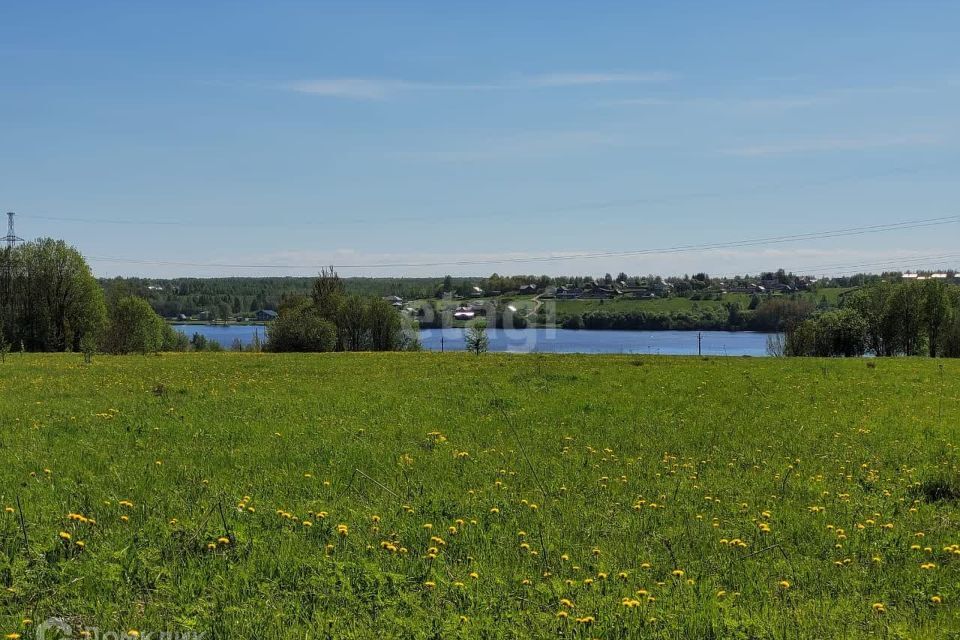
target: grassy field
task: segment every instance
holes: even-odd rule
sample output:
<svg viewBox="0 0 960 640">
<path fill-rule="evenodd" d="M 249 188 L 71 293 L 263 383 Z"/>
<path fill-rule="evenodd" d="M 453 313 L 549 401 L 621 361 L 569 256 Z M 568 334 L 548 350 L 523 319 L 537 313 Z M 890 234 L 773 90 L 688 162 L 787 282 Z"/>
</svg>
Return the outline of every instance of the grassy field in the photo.
<svg viewBox="0 0 960 640">
<path fill-rule="evenodd" d="M 698 309 L 721 308 L 729 302 L 740 303 L 745 310 L 750 303 L 751 295 L 742 293 L 728 293 L 723 295 L 721 300 L 694 300 L 683 297 L 676 297 L 649 299 L 634 299 L 594 300 L 589 299 L 556 301 L 557 315 L 581 314 L 592 311 L 622 312 L 641 311 L 652 313 L 690 312 Z M 838 305 L 841 293 L 847 290 L 839 288 L 824 288 L 816 291 L 800 293 L 800 298 L 817 304 L 824 298 L 832 305 Z"/>
<path fill-rule="evenodd" d="M 80 630 L 205 632 L 207 638 L 280 637 L 518 638 L 559 636 L 577 638 L 960 638 L 960 497 L 959 493 L 960 363 L 923 360 L 846 361 L 592 356 L 405 354 L 266 355 L 221 353 L 82 359 L 77 355 L 11 355 L 0 367 L 0 635 L 30 637 L 52 615 Z"/>
</svg>

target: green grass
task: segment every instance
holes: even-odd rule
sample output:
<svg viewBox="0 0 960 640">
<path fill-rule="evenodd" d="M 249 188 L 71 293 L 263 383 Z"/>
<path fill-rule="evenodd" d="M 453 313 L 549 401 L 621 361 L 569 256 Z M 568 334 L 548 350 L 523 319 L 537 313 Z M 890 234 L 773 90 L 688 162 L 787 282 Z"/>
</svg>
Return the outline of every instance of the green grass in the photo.
<svg viewBox="0 0 960 640">
<path fill-rule="evenodd" d="M 558 316 L 581 314 L 592 311 L 622 312 L 641 311 L 656 313 L 691 312 L 695 310 L 722 307 L 729 302 L 738 302 L 745 310 L 750 303 L 751 295 L 742 293 L 728 293 L 722 295 L 722 300 L 694 300 L 683 297 L 674 297 L 650 299 L 632 299 L 622 298 L 610 300 L 556 300 L 556 307 Z M 816 305 L 825 297 L 830 305 L 837 306 L 841 295 L 847 289 L 837 288 L 824 288 L 814 291 L 801 293 L 800 298 L 809 300 Z"/>
<path fill-rule="evenodd" d="M 581 314 L 593 311 L 619 312 L 642 311 L 650 313 L 669 313 L 683 311 L 689 312 L 697 309 L 720 308 L 727 302 L 740 302 L 745 309 L 749 302 L 750 297 L 745 294 L 725 294 L 722 300 L 692 300 L 681 297 L 675 297 L 651 299 L 627 299 L 623 298 L 607 300 L 591 299 L 565 300 L 556 300 L 556 307 L 558 316 Z"/>
<path fill-rule="evenodd" d="M 78 355 L 11 355 L 0 367 L 0 509 L 0 575 L 0 634 L 24 634 L 52 615 L 66 619 L 74 629 L 203 631 L 207 637 L 612 638 L 949 638 L 960 631 L 960 538 L 960 506 L 957 501 L 960 363 L 923 360 L 779 360 L 600 356 L 388 354 L 261 355 L 224 353 L 98 358 L 87 367 Z M 22 503 L 30 547 L 24 549 L 16 498 Z"/>
</svg>

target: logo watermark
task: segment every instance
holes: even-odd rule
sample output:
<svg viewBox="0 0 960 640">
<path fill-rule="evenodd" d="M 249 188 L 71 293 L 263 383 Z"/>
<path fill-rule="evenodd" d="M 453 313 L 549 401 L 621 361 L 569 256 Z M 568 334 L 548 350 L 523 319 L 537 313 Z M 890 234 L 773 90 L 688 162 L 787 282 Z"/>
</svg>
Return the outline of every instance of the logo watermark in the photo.
<svg viewBox="0 0 960 640">
<path fill-rule="evenodd" d="M 106 630 L 95 627 L 84 627 L 80 629 L 74 629 L 72 625 L 62 618 L 53 617 L 48 619 L 38 626 L 36 630 L 36 640 L 57 640 L 76 639 L 99 640 L 203 640 L 205 633 L 188 630 L 140 631 L 135 629 L 125 630 Z"/>
</svg>

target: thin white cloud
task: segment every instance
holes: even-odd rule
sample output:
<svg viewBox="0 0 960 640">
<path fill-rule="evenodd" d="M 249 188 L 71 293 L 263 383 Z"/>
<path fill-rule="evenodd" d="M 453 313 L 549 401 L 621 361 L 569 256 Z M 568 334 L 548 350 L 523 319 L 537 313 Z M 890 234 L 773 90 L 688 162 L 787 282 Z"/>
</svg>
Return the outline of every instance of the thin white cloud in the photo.
<svg viewBox="0 0 960 640">
<path fill-rule="evenodd" d="M 670 74 L 662 72 L 636 73 L 585 73 L 553 73 L 514 77 L 504 81 L 489 83 L 458 83 L 413 81 L 391 78 L 361 77 L 330 77 L 297 81 L 283 85 L 283 89 L 300 93 L 335 98 L 359 100 L 381 100 L 397 94 L 409 92 L 452 91 L 466 92 L 523 90 L 586 86 L 662 82 L 671 78 Z"/>
<path fill-rule="evenodd" d="M 540 158 L 560 156 L 583 152 L 592 148 L 611 147 L 623 144 L 623 140 L 618 136 L 606 132 L 585 130 L 581 131 L 554 131 L 526 133 L 513 136 L 494 138 L 465 143 L 460 148 L 446 149 L 417 149 L 394 152 L 390 154 L 404 159 L 453 163 L 482 161 L 509 158 Z"/>
<path fill-rule="evenodd" d="M 879 97 L 888 96 L 921 95 L 927 93 L 934 93 L 940 88 L 940 84 L 930 87 L 901 85 L 882 87 L 851 87 L 818 91 L 806 94 L 802 93 L 791 93 L 780 95 L 745 97 L 728 96 L 724 97 L 683 97 L 643 96 L 613 100 L 602 103 L 607 106 L 668 107 L 687 107 L 729 111 L 740 113 L 774 113 L 798 109 L 835 105 L 861 98 L 875 100 Z"/>
<path fill-rule="evenodd" d="M 610 106 L 663 107 L 680 107 L 705 108 L 714 111 L 719 110 L 737 112 L 759 113 L 764 112 L 779 112 L 823 105 L 832 102 L 832 98 L 822 95 L 811 96 L 789 96 L 739 99 L 703 98 L 681 98 L 647 97 L 628 98 L 610 101 L 604 103 Z"/>
<path fill-rule="evenodd" d="M 298 82 L 287 85 L 287 89 L 300 93 L 329 97 L 364 100 L 378 100 L 386 98 L 390 94 L 406 88 L 405 83 L 387 79 L 365 78 L 327 78 Z"/>
<path fill-rule="evenodd" d="M 755 157 L 841 151 L 865 151 L 896 147 L 930 146 L 945 143 L 945 137 L 929 134 L 906 134 L 904 135 L 888 135 L 853 137 L 837 137 L 815 138 L 782 141 L 762 144 L 749 145 L 723 150 L 725 154 L 738 156 Z"/>
<path fill-rule="evenodd" d="M 537 87 L 562 87 L 592 85 L 621 84 L 632 84 L 658 82 L 662 82 L 672 79 L 671 75 L 664 72 L 634 73 L 607 73 L 572 72 L 568 73 L 551 73 L 524 77 L 524 83 Z"/>
</svg>

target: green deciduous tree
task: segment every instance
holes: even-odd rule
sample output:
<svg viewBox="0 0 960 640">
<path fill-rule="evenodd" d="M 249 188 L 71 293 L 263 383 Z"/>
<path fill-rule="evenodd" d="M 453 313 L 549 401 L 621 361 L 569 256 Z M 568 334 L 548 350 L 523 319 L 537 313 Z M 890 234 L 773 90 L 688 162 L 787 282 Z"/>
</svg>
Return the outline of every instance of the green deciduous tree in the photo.
<svg viewBox="0 0 960 640">
<path fill-rule="evenodd" d="M 142 353 L 144 354 L 161 351 L 164 345 L 165 324 L 146 300 L 135 296 L 125 296 L 111 302 L 107 328 L 104 335 L 103 348 L 105 352 L 113 354 Z"/>
<path fill-rule="evenodd" d="M 895 326 L 888 311 L 889 304 L 894 288 L 890 283 L 880 282 L 873 285 L 864 287 L 852 294 L 847 301 L 847 306 L 857 311 L 866 322 L 866 335 L 867 349 L 878 357 L 892 355 L 891 351 L 896 343 L 896 333 Z"/>
<path fill-rule="evenodd" d="M 924 282 L 922 288 L 923 301 L 922 306 L 922 321 L 926 331 L 929 357 L 937 357 L 941 345 L 942 333 L 950 317 L 950 297 L 947 285 L 940 280 L 931 279 Z"/>
<path fill-rule="evenodd" d="M 786 332 L 785 351 L 787 355 L 812 356 L 828 357 L 832 356 L 855 357 L 863 356 L 866 351 L 866 323 L 860 314 L 852 308 L 828 311 L 806 320 Z"/>
<path fill-rule="evenodd" d="M 338 312 L 346 293 L 344 284 L 332 267 L 322 269 L 313 286 L 312 293 L 312 298 L 316 313 L 322 318 L 335 323 Z"/>
<path fill-rule="evenodd" d="M 84 336 L 98 336 L 103 329 L 106 315 L 103 292 L 80 253 L 62 241 L 50 239 L 42 239 L 0 252 L 0 330 L 8 342 L 21 345 L 28 351 L 50 351 L 79 350 Z"/>
<path fill-rule="evenodd" d="M 402 322 L 399 313 L 387 302 L 381 299 L 371 299 L 367 311 L 367 323 L 369 328 L 370 342 L 370 348 L 375 351 L 383 351 L 400 350 L 405 348 Z"/>
<path fill-rule="evenodd" d="M 338 348 L 347 351 L 357 351 L 369 348 L 371 341 L 370 323 L 368 317 L 368 306 L 366 301 L 363 297 L 356 295 L 342 297 L 337 313 L 336 322 L 338 330 Z M 397 316 L 395 312 L 391 307 L 391 312 Z"/>
<path fill-rule="evenodd" d="M 891 340 L 887 355 L 905 355 L 909 356 L 922 355 L 926 344 L 926 338 L 924 330 L 924 298 L 922 289 L 918 283 L 907 283 L 894 286 L 887 304 L 885 324 L 889 329 Z"/>
</svg>

